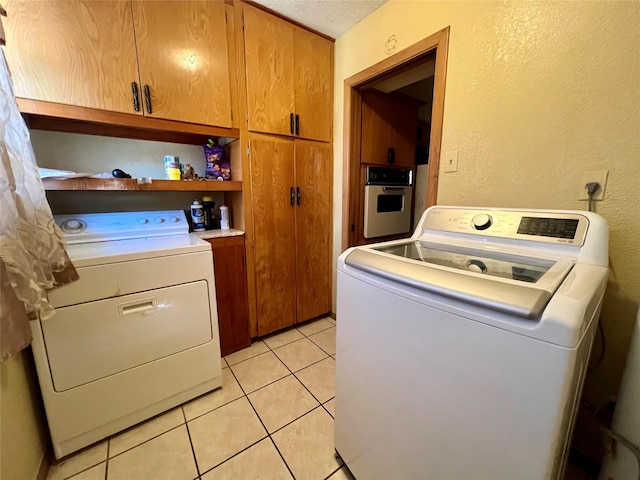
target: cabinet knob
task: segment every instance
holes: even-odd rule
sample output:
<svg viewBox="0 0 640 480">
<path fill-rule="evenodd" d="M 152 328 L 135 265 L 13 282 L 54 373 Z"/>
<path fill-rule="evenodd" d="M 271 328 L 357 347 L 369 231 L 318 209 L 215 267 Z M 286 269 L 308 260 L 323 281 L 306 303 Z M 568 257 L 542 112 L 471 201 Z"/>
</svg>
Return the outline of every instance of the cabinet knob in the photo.
<svg viewBox="0 0 640 480">
<path fill-rule="evenodd" d="M 299 116 L 297 113 L 295 116 L 295 133 L 298 137 L 300 134 L 300 121 Z"/>
<path fill-rule="evenodd" d="M 301 190 L 299 186 L 297 187 L 296 188 L 296 203 L 299 207 L 300 204 L 301 198 Z"/>
<path fill-rule="evenodd" d="M 290 113 L 290 134 L 294 135 L 294 113 Z"/>
<path fill-rule="evenodd" d="M 292 185 L 290 188 L 290 205 L 293 206 L 294 206 L 295 198 L 295 193 L 294 188 Z"/>
</svg>

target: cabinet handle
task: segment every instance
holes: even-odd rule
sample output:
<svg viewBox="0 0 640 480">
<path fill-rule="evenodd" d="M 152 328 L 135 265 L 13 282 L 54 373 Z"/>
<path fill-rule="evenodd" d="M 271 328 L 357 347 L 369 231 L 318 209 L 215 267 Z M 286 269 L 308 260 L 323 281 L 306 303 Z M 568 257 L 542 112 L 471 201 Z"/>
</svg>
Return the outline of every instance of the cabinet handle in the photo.
<svg viewBox="0 0 640 480">
<path fill-rule="evenodd" d="M 296 188 L 296 203 L 299 207 L 300 204 L 301 198 L 301 190 L 299 186 L 297 187 Z"/>
<path fill-rule="evenodd" d="M 135 81 L 131 83 L 131 84 L 133 100 L 133 107 L 136 112 L 140 112 L 139 97 L 138 86 L 136 82 Z"/>
<path fill-rule="evenodd" d="M 294 188 L 292 185 L 290 188 L 290 202 L 291 206 L 294 206 L 295 198 L 295 193 Z"/>
<path fill-rule="evenodd" d="M 293 136 L 294 132 L 294 113 L 290 113 L 290 132 Z"/>
<path fill-rule="evenodd" d="M 145 84 L 143 91 L 144 89 L 145 100 L 147 111 L 150 115 L 152 112 L 152 106 L 151 102 L 150 89 L 148 85 L 149 84 Z"/>
<path fill-rule="evenodd" d="M 393 147 L 389 147 L 388 149 L 388 153 L 387 157 L 388 163 L 393 165 L 395 162 L 395 150 Z"/>
<path fill-rule="evenodd" d="M 297 113 L 295 116 L 295 133 L 298 137 L 300 134 L 300 121 L 299 116 Z"/>
</svg>

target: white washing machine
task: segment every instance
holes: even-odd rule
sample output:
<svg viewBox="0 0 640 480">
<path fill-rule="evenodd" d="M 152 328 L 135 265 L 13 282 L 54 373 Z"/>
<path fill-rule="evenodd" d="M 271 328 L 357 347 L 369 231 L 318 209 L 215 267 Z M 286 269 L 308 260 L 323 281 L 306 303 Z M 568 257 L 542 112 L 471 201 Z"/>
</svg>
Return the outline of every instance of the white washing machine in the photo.
<svg viewBox="0 0 640 480">
<path fill-rule="evenodd" d="M 211 245 L 190 233 L 183 211 L 67 215 L 56 216 L 55 220 L 62 229 L 69 244 L 68 253 L 79 273 L 80 280 L 50 292 L 49 299 L 57 311 L 50 320 L 31 322 L 34 340 L 32 346 L 55 455 L 59 458 L 213 389 L 221 386 L 221 363 Z"/>
<path fill-rule="evenodd" d="M 603 218 L 590 212 L 495 209 L 435 206 L 425 212 L 412 238 L 352 248 L 340 255 L 338 269 L 335 449 L 357 479 L 538 479 L 559 478 L 563 470 L 606 283 L 608 271 L 608 227 Z"/>
</svg>

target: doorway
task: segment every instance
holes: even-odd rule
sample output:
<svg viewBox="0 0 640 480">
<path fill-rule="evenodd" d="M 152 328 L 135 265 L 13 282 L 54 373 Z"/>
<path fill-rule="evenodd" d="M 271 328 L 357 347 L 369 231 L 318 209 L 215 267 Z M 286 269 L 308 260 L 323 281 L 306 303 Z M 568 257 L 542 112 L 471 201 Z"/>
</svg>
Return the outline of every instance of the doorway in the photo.
<svg viewBox="0 0 640 480">
<path fill-rule="evenodd" d="M 368 92 L 385 95 L 390 93 L 400 102 L 402 97 L 418 98 L 428 92 L 419 107 L 423 110 L 430 108 L 429 122 L 425 122 L 425 115 L 414 133 L 414 172 L 427 177 L 417 179 L 416 187 L 426 186 L 426 197 L 418 194 L 415 212 L 421 212 L 427 207 L 436 204 L 440 155 L 449 27 L 434 34 L 345 80 L 345 95 L 344 114 L 345 121 L 342 230 L 342 250 L 354 245 L 363 243 L 363 226 L 364 192 L 366 158 L 362 158 L 363 147 L 363 110 Z M 428 158 L 426 169 L 419 164 Z M 427 96 L 432 103 L 428 108 Z M 428 82 L 433 82 L 432 91 Z M 428 124 L 429 132 L 424 131 Z M 427 73 L 431 67 L 432 74 Z"/>
</svg>

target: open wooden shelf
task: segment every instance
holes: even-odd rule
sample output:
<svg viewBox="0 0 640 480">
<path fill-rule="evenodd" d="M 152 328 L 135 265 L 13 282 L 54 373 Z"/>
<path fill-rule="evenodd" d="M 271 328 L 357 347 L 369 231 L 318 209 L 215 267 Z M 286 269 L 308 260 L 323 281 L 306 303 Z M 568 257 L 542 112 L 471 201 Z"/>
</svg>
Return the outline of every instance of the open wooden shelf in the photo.
<svg viewBox="0 0 640 480">
<path fill-rule="evenodd" d="M 45 178 L 43 182 L 46 191 L 53 191 L 51 190 L 59 191 L 216 191 L 221 192 L 242 191 L 242 182 L 238 181 L 208 181 L 172 180 L 152 179 L 152 183 L 148 184 L 138 184 L 136 179 L 73 178 L 69 179 Z"/>
</svg>

